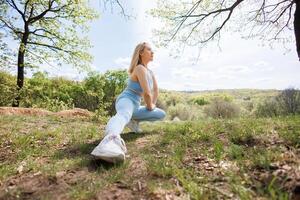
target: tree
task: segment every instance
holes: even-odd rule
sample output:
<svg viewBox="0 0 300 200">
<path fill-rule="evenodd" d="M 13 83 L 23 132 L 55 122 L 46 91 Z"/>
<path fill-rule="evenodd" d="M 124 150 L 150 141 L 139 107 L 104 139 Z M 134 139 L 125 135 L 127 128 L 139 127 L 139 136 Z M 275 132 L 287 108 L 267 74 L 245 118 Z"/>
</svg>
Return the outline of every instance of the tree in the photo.
<svg viewBox="0 0 300 200">
<path fill-rule="evenodd" d="M 248 31 L 244 37 L 249 38 L 257 37 L 262 40 L 270 42 L 279 41 L 283 43 L 293 41 L 292 37 L 287 36 L 286 34 L 292 35 L 290 32 L 292 25 L 292 14 L 294 11 L 294 31 L 298 56 L 300 61 L 300 0 L 281 0 L 277 1 L 269 0 L 252 1 L 236 0 L 190 0 L 192 1 L 181 0 L 176 3 L 171 0 L 159 0 L 156 8 L 151 11 L 152 15 L 162 19 L 164 23 L 164 28 L 155 31 L 159 37 L 160 45 L 166 46 L 172 41 L 181 45 L 184 44 L 193 45 L 202 47 L 210 41 L 216 40 L 220 39 L 221 31 L 227 28 L 231 31 Z M 230 22 L 236 25 L 235 27 L 230 25 Z"/>
<path fill-rule="evenodd" d="M 46 61 L 50 66 L 52 61 L 61 66 L 64 63 L 70 64 L 80 69 L 86 69 L 93 58 L 87 51 L 90 46 L 89 40 L 84 35 L 88 29 L 87 21 L 88 22 L 98 17 L 98 15 L 93 9 L 88 6 L 88 0 L 78 0 L 78 4 L 72 0 L 0 0 L 0 38 L 12 39 L 18 42 L 17 63 L 17 88 L 19 92 L 22 88 L 24 83 L 24 67 L 36 67 Z M 0 39 L 0 49 L 2 41 L 2 47 L 6 50 L 0 53 L 0 64 L 5 62 L 4 58 L 7 57 L 2 55 L 9 50 L 3 46 L 7 43 Z M 13 106 L 19 106 L 20 96 L 18 94 L 13 103 Z"/>
</svg>

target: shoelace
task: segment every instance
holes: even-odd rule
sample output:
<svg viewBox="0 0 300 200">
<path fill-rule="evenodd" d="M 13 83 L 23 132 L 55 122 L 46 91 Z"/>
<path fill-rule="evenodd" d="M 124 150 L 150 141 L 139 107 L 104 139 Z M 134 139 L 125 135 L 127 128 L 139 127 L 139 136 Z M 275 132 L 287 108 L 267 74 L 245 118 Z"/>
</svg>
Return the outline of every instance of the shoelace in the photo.
<svg viewBox="0 0 300 200">
<path fill-rule="evenodd" d="M 114 135 L 109 135 L 111 136 L 107 137 L 105 141 L 102 141 L 106 143 L 109 142 L 107 141 L 113 140 L 118 144 L 125 153 L 127 152 L 127 149 L 124 141 L 120 136 Z"/>
<path fill-rule="evenodd" d="M 127 149 L 124 141 L 121 137 L 120 139 L 121 143 L 121 147 L 124 152 L 126 153 L 127 151 Z"/>
</svg>

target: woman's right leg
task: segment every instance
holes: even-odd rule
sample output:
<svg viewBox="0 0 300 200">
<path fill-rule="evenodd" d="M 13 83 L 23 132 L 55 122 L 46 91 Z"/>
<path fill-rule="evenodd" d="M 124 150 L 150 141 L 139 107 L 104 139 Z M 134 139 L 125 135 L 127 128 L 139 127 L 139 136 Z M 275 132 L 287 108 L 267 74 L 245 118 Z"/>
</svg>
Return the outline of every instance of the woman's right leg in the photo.
<svg viewBox="0 0 300 200">
<path fill-rule="evenodd" d="M 105 137 L 103 139 L 99 144 L 91 153 L 94 156 L 102 160 L 114 163 L 124 161 L 125 159 L 125 154 L 127 151 L 125 143 L 120 135 L 123 130 L 125 126 L 129 121 L 132 115 L 134 108 L 134 104 L 130 99 L 126 98 L 120 98 L 116 103 L 116 107 L 117 113 L 109 121 L 106 127 L 105 133 Z"/>
<path fill-rule="evenodd" d="M 105 133 L 105 135 L 113 134 L 114 135 L 120 135 L 123 130 L 125 126 L 130 120 L 132 116 L 134 109 L 134 104 L 131 99 L 127 98 L 120 98 L 116 103 L 115 107 L 117 112 L 108 122 L 106 126 Z"/>
</svg>

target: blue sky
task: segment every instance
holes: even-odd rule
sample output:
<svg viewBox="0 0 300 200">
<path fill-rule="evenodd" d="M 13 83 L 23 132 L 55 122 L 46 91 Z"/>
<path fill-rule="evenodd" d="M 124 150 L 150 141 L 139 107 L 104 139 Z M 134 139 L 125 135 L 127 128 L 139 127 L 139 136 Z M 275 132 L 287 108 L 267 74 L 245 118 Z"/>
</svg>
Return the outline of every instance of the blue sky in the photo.
<svg viewBox="0 0 300 200">
<path fill-rule="evenodd" d="M 97 71 L 102 72 L 113 69 L 127 69 L 129 65 L 130 59 L 136 44 L 142 41 L 146 41 L 151 44 L 155 52 L 154 61 L 149 64 L 149 68 L 153 70 L 156 75 L 160 89 L 161 88 L 172 90 L 200 90 L 223 89 L 247 88 L 268 89 L 283 89 L 289 87 L 295 87 L 300 88 L 300 63 L 297 59 L 294 43 L 287 44 L 286 48 L 291 50 L 289 51 L 285 50 L 282 46 L 277 45 L 272 49 L 267 46 L 262 46 L 260 41 L 256 40 L 241 40 L 239 36 L 232 33 L 224 33 L 220 43 L 221 51 L 214 47 L 209 47 L 201 50 L 199 60 L 195 62 L 198 52 L 197 48 L 189 48 L 177 58 L 169 56 L 171 49 L 157 48 L 152 43 L 153 40 L 152 29 L 157 27 L 157 20 L 146 14 L 147 10 L 156 5 L 154 1 L 147 1 L 129 0 L 127 1 L 122 1 L 126 12 L 136 17 L 129 20 L 124 19 L 119 13 L 118 7 L 114 8 L 112 13 L 109 7 L 103 13 L 103 6 L 97 1 L 91 1 L 93 6 L 100 12 L 100 18 L 92 23 L 89 35 L 93 47 L 89 52 L 95 57 L 91 67 Z M 75 79 L 81 79 L 85 76 L 68 65 L 59 70 L 51 68 L 47 70 L 51 76 L 64 76 Z"/>
</svg>

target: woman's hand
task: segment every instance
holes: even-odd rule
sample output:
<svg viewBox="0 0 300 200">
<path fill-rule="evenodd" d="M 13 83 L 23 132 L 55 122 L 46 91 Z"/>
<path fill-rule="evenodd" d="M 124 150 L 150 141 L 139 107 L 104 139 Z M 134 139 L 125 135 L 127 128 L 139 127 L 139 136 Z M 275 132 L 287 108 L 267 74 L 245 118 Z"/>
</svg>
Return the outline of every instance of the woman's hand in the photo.
<svg viewBox="0 0 300 200">
<path fill-rule="evenodd" d="M 151 111 L 155 109 L 156 107 L 156 105 L 152 103 L 151 104 L 149 108 L 147 105 L 147 109 Z"/>
</svg>

